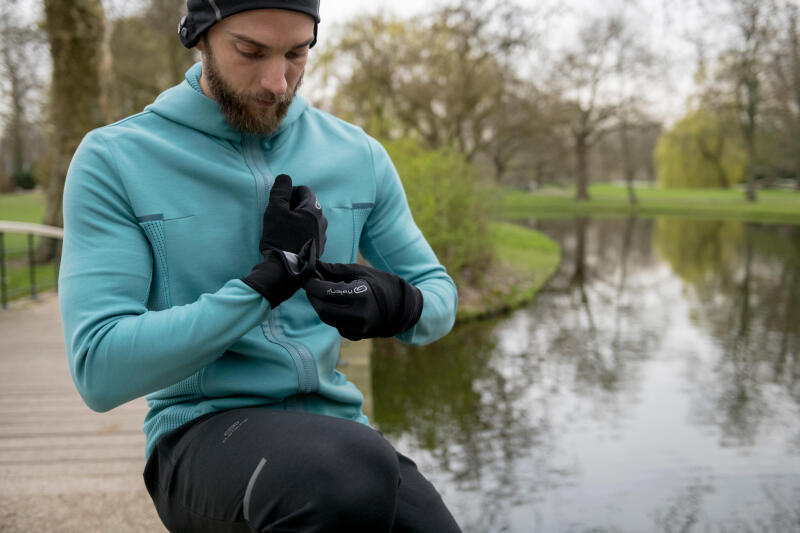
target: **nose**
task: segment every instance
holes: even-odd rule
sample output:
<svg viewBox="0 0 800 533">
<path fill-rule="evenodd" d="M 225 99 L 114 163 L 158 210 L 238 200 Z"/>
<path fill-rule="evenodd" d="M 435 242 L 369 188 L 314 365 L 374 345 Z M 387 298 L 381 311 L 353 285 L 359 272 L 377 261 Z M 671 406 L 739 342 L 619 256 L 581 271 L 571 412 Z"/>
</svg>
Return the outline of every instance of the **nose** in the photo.
<svg viewBox="0 0 800 533">
<path fill-rule="evenodd" d="M 270 58 L 263 66 L 260 78 L 260 84 L 263 89 L 267 90 L 276 95 L 281 95 L 285 93 L 288 87 L 287 78 L 287 69 L 286 60 L 280 56 L 275 58 Z"/>
</svg>

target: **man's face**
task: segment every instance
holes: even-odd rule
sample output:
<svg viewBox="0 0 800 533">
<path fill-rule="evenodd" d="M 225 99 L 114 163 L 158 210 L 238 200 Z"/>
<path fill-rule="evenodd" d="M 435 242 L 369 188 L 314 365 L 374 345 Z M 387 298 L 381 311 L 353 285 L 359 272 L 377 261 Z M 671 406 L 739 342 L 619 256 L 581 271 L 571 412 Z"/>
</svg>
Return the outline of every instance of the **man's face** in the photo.
<svg viewBox="0 0 800 533">
<path fill-rule="evenodd" d="M 288 10 L 264 9 L 247 11 L 225 18 L 210 28 L 207 34 L 197 46 L 202 53 L 203 69 L 200 84 L 206 95 L 216 100 L 229 123 L 234 127 L 246 132 L 266 135 L 275 131 L 286 114 L 293 97 L 301 83 L 310 45 L 313 40 L 314 21 L 308 15 Z"/>
</svg>

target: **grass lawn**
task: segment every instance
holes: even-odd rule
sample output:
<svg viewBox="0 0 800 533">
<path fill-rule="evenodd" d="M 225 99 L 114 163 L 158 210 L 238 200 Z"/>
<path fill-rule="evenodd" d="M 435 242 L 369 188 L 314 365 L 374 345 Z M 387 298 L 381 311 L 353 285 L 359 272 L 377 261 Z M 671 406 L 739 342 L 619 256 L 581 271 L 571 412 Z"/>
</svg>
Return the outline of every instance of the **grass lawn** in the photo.
<svg viewBox="0 0 800 533">
<path fill-rule="evenodd" d="M 4 240 L 6 259 L 8 300 L 27 297 L 30 293 L 30 287 L 28 261 L 28 235 L 15 233 L 4 233 Z M 12 194 L 0 194 L 0 220 L 22 222 L 41 223 L 43 217 L 45 205 L 45 198 L 43 192 L 25 192 Z M 53 264 L 35 266 L 35 277 L 37 290 L 46 290 L 55 286 L 55 273 Z M 34 247 L 38 242 L 38 236 L 34 240 Z"/>
<path fill-rule="evenodd" d="M 501 222 L 492 222 L 490 228 L 492 239 L 496 246 L 496 261 L 486 276 L 483 287 L 471 294 L 460 286 L 460 299 L 457 320 L 467 320 L 496 314 L 520 307 L 533 301 L 538 291 L 556 271 L 560 262 L 560 248 L 558 244 L 540 232 L 511 223 Z"/>
<path fill-rule="evenodd" d="M 628 205 L 626 188 L 621 185 L 601 184 L 590 187 L 590 201 L 578 202 L 574 200 L 574 188 L 552 189 L 548 188 L 533 192 L 514 190 L 505 191 L 500 202 L 502 217 L 512 219 L 535 217 L 570 217 L 575 215 L 616 216 L 633 214 L 642 216 L 669 215 L 703 218 L 716 218 L 771 223 L 800 223 L 800 192 L 785 190 L 759 190 L 756 204 L 747 202 L 741 190 L 696 189 L 662 189 L 655 187 L 636 187 L 636 193 L 639 203 L 635 206 Z"/>
</svg>

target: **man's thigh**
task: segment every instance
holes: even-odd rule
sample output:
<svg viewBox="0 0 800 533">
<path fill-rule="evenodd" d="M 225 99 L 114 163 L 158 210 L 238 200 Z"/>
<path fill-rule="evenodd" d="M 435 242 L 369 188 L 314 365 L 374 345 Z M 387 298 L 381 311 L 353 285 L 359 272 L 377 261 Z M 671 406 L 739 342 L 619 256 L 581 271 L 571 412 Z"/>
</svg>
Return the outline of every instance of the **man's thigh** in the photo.
<svg viewBox="0 0 800 533">
<path fill-rule="evenodd" d="M 359 531 L 390 532 L 393 523 L 400 477 L 397 453 L 379 433 L 363 424 L 326 416 L 248 407 L 209 415 L 164 436 L 156 445 L 145 471 L 145 480 L 162 520 L 171 531 L 213 532 L 266 531 Z"/>
</svg>

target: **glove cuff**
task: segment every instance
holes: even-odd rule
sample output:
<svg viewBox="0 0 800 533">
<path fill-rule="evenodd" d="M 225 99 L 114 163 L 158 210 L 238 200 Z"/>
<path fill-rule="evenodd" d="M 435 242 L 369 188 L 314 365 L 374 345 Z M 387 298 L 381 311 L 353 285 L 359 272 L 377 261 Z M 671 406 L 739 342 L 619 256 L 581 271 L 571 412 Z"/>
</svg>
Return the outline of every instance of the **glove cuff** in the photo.
<svg viewBox="0 0 800 533">
<path fill-rule="evenodd" d="M 313 240 L 308 240 L 298 254 L 292 254 L 289 258 L 285 252 L 277 250 L 265 250 L 262 255 L 263 258 L 242 281 L 255 290 L 268 300 L 273 309 L 292 296 L 315 272 L 316 256 L 316 247 Z"/>
</svg>

